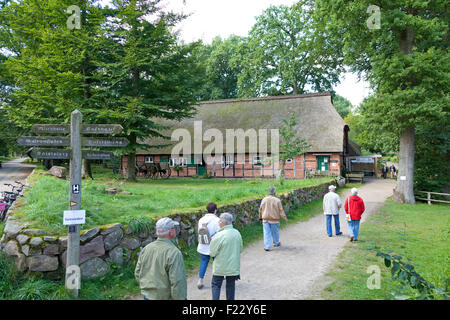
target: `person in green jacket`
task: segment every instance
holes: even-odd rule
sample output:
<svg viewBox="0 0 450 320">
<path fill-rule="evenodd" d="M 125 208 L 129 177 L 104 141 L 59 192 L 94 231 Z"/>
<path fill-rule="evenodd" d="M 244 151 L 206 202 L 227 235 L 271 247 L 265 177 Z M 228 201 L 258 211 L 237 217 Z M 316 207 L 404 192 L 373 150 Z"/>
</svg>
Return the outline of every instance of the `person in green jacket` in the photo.
<svg viewBox="0 0 450 320">
<path fill-rule="evenodd" d="M 220 228 L 210 243 L 210 256 L 214 259 L 213 264 L 213 274 L 211 286 L 212 288 L 212 300 L 220 300 L 220 291 L 224 278 L 226 278 L 226 300 L 234 300 L 235 296 L 235 281 L 240 279 L 240 255 L 243 249 L 243 243 L 242 238 L 238 230 L 234 229 L 232 225 L 233 217 L 230 213 L 221 213 L 219 223 Z"/>
<path fill-rule="evenodd" d="M 176 231 L 175 226 L 180 224 L 167 217 L 159 220 L 156 224 L 156 228 L 157 240 L 152 242 L 143 248 L 139 256 L 135 271 L 135 277 L 139 284 L 144 300 L 186 300 L 187 296 L 187 285 L 185 268 L 182 253 L 171 241 L 176 235 Z"/>
</svg>

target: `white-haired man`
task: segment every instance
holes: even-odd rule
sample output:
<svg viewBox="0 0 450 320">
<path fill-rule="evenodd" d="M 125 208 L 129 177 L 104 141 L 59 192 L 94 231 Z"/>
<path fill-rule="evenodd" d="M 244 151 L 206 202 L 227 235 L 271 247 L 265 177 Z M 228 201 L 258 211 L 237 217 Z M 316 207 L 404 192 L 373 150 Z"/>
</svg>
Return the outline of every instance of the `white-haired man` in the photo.
<svg viewBox="0 0 450 320">
<path fill-rule="evenodd" d="M 185 267 L 181 251 L 170 241 L 176 237 L 176 226 L 180 224 L 167 217 L 157 221 L 156 228 L 157 240 L 150 243 L 141 251 L 135 270 L 135 276 L 140 286 L 144 300 L 186 300 L 187 296 L 187 285 Z"/>
<path fill-rule="evenodd" d="M 234 300 L 235 296 L 235 281 L 240 279 L 240 255 L 243 249 L 243 243 L 242 238 L 238 230 L 234 229 L 232 224 L 233 220 L 233 216 L 229 213 L 222 213 L 219 218 L 219 224 L 220 228 L 210 243 L 210 255 L 213 259 L 213 275 L 211 284 L 212 292 L 212 300 L 220 300 L 220 291 L 224 278 L 226 278 L 226 300 Z"/>
<path fill-rule="evenodd" d="M 274 247 L 278 247 L 282 244 L 279 240 L 279 232 L 280 220 L 281 218 L 287 222 L 288 220 L 282 206 L 281 200 L 276 197 L 276 189 L 272 187 L 269 190 L 269 195 L 262 199 L 261 204 L 259 210 L 259 219 L 263 221 L 264 247 L 264 251 L 270 251 L 271 246 L 271 242 L 273 242 Z"/>
<path fill-rule="evenodd" d="M 336 187 L 333 185 L 329 185 L 329 192 L 324 196 L 323 201 L 323 210 L 326 217 L 326 230 L 329 237 L 332 237 L 332 217 L 334 218 L 335 228 L 335 235 L 341 235 L 339 217 L 339 211 L 342 206 L 342 202 L 339 196 L 335 192 Z"/>
</svg>

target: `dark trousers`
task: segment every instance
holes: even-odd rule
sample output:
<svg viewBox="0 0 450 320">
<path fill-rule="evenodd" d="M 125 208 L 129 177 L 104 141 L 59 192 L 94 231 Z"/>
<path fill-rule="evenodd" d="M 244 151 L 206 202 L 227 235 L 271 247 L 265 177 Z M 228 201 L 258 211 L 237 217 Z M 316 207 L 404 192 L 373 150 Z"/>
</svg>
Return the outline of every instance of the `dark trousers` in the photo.
<svg viewBox="0 0 450 320">
<path fill-rule="evenodd" d="M 211 284 L 212 292 L 212 299 L 215 300 L 220 300 L 220 293 L 223 280 L 226 279 L 226 299 L 229 300 L 234 300 L 235 298 L 235 281 L 241 278 L 239 276 L 219 276 L 213 275 Z"/>
</svg>

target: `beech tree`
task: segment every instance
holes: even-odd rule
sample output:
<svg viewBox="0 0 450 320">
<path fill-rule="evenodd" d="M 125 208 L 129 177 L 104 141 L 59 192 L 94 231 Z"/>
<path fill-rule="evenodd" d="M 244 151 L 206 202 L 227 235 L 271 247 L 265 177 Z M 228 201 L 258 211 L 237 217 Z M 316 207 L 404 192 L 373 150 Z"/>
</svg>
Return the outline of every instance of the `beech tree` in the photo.
<svg viewBox="0 0 450 320">
<path fill-rule="evenodd" d="M 399 177 L 394 193 L 394 200 L 405 203 L 415 204 L 413 183 L 414 177 L 415 134 L 417 126 L 426 123 L 438 122 L 447 118 L 450 101 L 447 90 L 450 86 L 450 56 L 448 52 L 448 2 L 441 0 L 428 1 L 420 0 L 358 0 L 354 1 L 334 0 L 318 0 L 310 3 L 314 8 L 316 22 L 334 35 L 334 39 L 340 39 L 344 52 L 344 63 L 360 74 L 366 74 L 375 94 L 366 103 L 363 112 L 365 118 L 378 125 L 380 129 L 395 134 L 399 140 Z"/>
<path fill-rule="evenodd" d="M 292 6 L 271 6 L 256 18 L 256 22 L 249 33 L 242 64 L 243 70 L 238 77 L 240 96 L 245 97 L 251 97 L 269 95 L 294 94 L 332 90 L 332 85 L 339 83 L 339 75 L 343 70 L 340 64 L 342 60 L 339 47 L 333 46 L 331 42 L 327 41 L 328 36 L 323 29 L 314 27 L 309 7 L 305 1 L 300 1 Z"/>
</svg>

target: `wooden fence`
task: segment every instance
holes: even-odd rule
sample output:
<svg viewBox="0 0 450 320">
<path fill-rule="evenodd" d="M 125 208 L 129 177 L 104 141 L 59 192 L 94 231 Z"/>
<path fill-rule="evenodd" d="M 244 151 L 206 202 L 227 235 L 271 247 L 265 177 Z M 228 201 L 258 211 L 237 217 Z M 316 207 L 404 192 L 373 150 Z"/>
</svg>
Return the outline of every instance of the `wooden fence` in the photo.
<svg viewBox="0 0 450 320">
<path fill-rule="evenodd" d="M 416 191 L 421 193 L 425 193 L 427 194 L 427 198 L 421 198 L 417 197 L 416 199 L 423 200 L 427 201 L 430 206 L 431 204 L 431 202 L 435 202 L 450 203 L 450 201 L 434 199 L 431 198 L 432 193 L 433 194 L 446 196 L 450 196 L 450 194 L 446 193 L 441 193 L 425 191 Z"/>
</svg>

